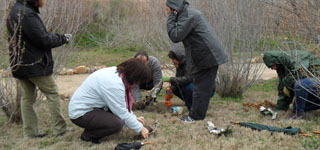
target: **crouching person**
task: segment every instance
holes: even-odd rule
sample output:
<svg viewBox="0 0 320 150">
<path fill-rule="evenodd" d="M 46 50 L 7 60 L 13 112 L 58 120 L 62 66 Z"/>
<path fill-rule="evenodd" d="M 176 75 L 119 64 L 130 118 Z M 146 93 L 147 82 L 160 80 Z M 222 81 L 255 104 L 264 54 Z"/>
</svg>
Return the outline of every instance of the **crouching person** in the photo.
<svg viewBox="0 0 320 150">
<path fill-rule="evenodd" d="M 169 82 L 171 85 L 171 89 L 174 94 L 175 95 L 185 102 L 185 104 L 190 112 L 192 105 L 193 85 L 192 83 L 193 79 L 191 74 L 188 70 L 186 61 L 185 52 L 184 46 L 180 43 L 181 44 L 176 44 L 170 51 L 168 55 L 168 56 L 172 61 L 172 62 L 176 68 L 176 77 L 168 77 L 164 76 L 162 77 L 164 82 Z"/>
<path fill-rule="evenodd" d="M 193 87 L 193 78 L 190 72 L 190 68 L 191 67 L 187 66 L 185 52 L 184 44 L 180 43 L 174 46 L 169 52 L 168 56 L 172 61 L 172 62 L 176 68 L 176 75 L 175 77 L 171 77 L 163 76 L 162 78 L 164 82 L 169 82 L 171 85 L 171 89 L 175 96 L 179 97 L 180 99 L 184 101 L 184 102 L 190 112 L 192 107 Z M 214 96 L 215 90 L 213 90 L 211 96 L 212 98 L 213 94 Z"/>
<path fill-rule="evenodd" d="M 144 122 L 143 116 L 138 118 L 133 114 L 132 109 L 133 100 L 132 88 L 135 84 L 148 82 L 151 77 L 151 71 L 147 65 L 135 58 L 132 58 L 115 67 L 111 67 L 99 70 L 90 75 L 74 93 L 69 104 L 69 115 L 73 123 L 84 129 L 83 133 L 81 135 L 81 140 L 86 141 L 90 141 L 93 143 L 100 143 L 99 140 L 104 137 L 120 132 L 124 124 L 137 133 L 140 133 L 144 138 L 148 138 L 149 131 L 143 126 Z"/>
<path fill-rule="evenodd" d="M 314 55 L 306 51 L 293 50 L 295 51 L 269 51 L 264 53 L 263 60 L 267 67 L 276 70 L 279 78 L 278 91 L 278 98 L 277 103 L 275 108 L 277 111 L 281 110 L 285 111 L 289 109 L 289 106 L 295 97 L 292 113 L 289 115 L 289 119 L 295 120 L 298 119 L 304 119 L 304 112 L 313 110 L 320 109 L 319 104 L 320 104 L 319 93 L 319 88 L 320 82 L 315 78 L 311 78 L 306 74 L 307 72 L 303 70 L 308 68 L 308 72 L 314 75 L 318 76 L 319 74 L 320 59 Z"/>
</svg>

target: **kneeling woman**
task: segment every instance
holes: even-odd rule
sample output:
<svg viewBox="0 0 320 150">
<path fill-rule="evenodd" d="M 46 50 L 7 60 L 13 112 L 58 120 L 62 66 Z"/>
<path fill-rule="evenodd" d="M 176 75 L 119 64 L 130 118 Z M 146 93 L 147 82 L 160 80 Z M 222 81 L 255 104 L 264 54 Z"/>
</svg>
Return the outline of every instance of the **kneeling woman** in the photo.
<svg viewBox="0 0 320 150">
<path fill-rule="evenodd" d="M 148 82 L 151 78 L 151 72 L 147 65 L 135 58 L 132 58 L 122 63 L 116 67 L 111 67 L 102 69 L 95 72 L 88 77 L 76 91 L 73 95 L 69 104 L 69 116 L 72 122 L 78 126 L 84 128 L 84 130 L 81 136 L 81 140 L 86 141 L 90 141 L 93 143 L 98 143 L 101 138 L 120 132 L 124 124 L 137 133 L 140 133 L 144 138 L 148 138 L 149 131 L 143 126 L 144 122 L 144 118 L 142 117 L 137 118 L 132 111 L 133 97 L 132 92 L 132 88 L 135 84 Z"/>
</svg>

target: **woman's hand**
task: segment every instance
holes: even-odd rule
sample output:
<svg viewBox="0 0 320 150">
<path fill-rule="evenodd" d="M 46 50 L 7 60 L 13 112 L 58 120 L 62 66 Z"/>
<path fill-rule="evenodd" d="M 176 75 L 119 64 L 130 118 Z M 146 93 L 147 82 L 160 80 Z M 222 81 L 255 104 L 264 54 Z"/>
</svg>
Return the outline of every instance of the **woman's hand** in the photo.
<svg viewBox="0 0 320 150">
<path fill-rule="evenodd" d="M 144 117 L 141 116 L 136 119 L 144 125 Z"/>
<path fill-rule="evenodd" d="M 143 127 L 141 131 L 141 134 L 143 138 L 147 139 L 149 134 L 149 130 L 147 128 Z"/>
</svg>

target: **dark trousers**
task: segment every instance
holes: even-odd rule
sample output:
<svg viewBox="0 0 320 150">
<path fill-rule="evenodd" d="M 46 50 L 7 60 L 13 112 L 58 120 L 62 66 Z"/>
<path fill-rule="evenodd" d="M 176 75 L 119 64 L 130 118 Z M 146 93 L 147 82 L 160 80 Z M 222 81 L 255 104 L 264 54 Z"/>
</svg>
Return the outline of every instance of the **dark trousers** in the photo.
<svg viewBox="0 0 320 150">
<path fill-rule="evenodd" d="M 107 112 L 101 109 L 95 109 L 95 110 L 88 112 L 83 116 L 76 119 L 71 119 L 72 122 L 78 126 L 82 128 L 84 128 L 83 134 L 87 137 L 93 139 L 98 139 L 117 133 L 121 131 L 124 124 L 124 123 L 121 119 L 110 112 Z"/>
<path fill-rule="evenodd" d="M 212 91 L 215 91 L 215 81 L 218 69 L 219 66 L 214 66 L 214 67 L 204 70 L 199 71 L 199 72 L 194 74 L 193 77 L 194 77 L 193 84 L 194 87 L 193 90 L 192 107 L 190 113 L 189 111 L 189 116 L 194 119 L 197 120 L 202 120 L 205 118 L 211 95 L 212 97 Z"/>
<path fill-rule="evenodd" d="M 177 88 L 179 89 L 173 90 L 174 95 L 178 97 L 185 102 L 186 105 L 189 111 L 191 110 L 192 106 L 193 89 L 193 85 L 191 82 L 190 84 L 186 86 L 181 87 Z M 214 95 L 215 91 L 216 90 L 212 90 L 210 98 L 211 97 Z"/>
</svg>

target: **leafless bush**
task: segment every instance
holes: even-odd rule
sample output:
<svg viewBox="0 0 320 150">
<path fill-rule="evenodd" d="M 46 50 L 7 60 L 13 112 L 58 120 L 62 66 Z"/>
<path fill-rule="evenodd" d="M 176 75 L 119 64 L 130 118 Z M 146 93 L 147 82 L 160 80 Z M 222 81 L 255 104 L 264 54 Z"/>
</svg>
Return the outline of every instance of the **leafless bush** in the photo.
<svg viewBox="0 0 320 150">
<path fill-rule="evenodd" d="M 77 33 L 86 27 L 90 23 L 91 19 L 94 14 L 92 5 L 85 0 L 52 0 L 47 2 L 46 7 L 41 10 L 41 16 L 49 32 L 58 33 L 69 33 L 73 34 Z M 1 59 L 0 63 L 1 67 L 0 69 L 5 69 L 6 77 L 0 77 L 0 106 L 7 116 L 11 122 L 15 122 L 17 123 L 21 122 L 20 111 L 21 89 L 16 79 L 11 76 L 10 71 L 13 69 L 10 66 L 8 50 L 8 45 L 13 44 L 13 39 L 8 39 L 5 26 L 8 15 L 9 9 L 9 4 L 14 4 L 16 0 L 6 0 L 4 1 L 0 1 L 0 13 L 5 15 L 1 18 L 0 27 L 0 34 L 1 32 L 0 41 L 0 47 Z M 73 45 L 67 46 L 56 49 L 54 53 L 55 64 L 54 71 L 61 65 L 64 65 L 67 57 L 73 47 Z M 44 95 L 39 94 L 37 99 L 42 99 Z M 18 28 L 15 29 L 18 31 Z"/>
<path fill-rule="evenodd" d="M 140 45 L 144 46 L 151 45 L 157 50 L 162 47 L 158 45 L 164 45 L 168 47 L 169 43 L 168 37 L 166 32 L 166 28 L 165 21 L 166 23 L 165 5 L 164 1 L 157 1 L 153 0 L 147 1 L 138 1 L 116 0 L 111 0 L 100 3 L 102 4 L 97 7 L 97 11 L 98 16 L 95 17 L 95 21 L 99 21 L 98 32 L 105 32 L 109 34 L 113 34 L 114 36 L 111 40 L 106 35 L 106 39 L 102 41 L 98 41 L 101 45 L 111 47 L 116 47 L 122 45 Z"/>
<path fill-rule="evenodd" d="M 242 94 L 259 78 L 263 71 L 263 64 L 254 64 L 249 61 L 256 56 L 260 56 L 260 53 L 267 49 L 269 45 L 265 42 L 265 38 L 264 36 L 266 32 L 265 24 L 264 11 L 263 7 L 259 1 L 245 0 L 240 1 L 236 0 L 227 0 L 223 1 L 217 0 L 207 0 L 197 1 L 192 1 L 194 5 L 202 10 L 208 18 L 209 22 L 213 25 L 213 27 L 221 41 L 223 42 L 226 50 L 229 54 L 229 61 L 227 64 L 220 66 L 217 78 L 217 91 L 220 96 L 225 97 L 242 97 Z"/>
<path fill-rule="evenodd" d="M 230 56 L 230 62 L 220 67 L 218 78 L 217 87 L 218 93 L 222 96 L 240 97 L 244 91 L 250 87 L 262 73 L 261 65 L 254 65 L 248 62 L 255 56 L 256 50 L 263 51 L 267 49 L 267 45 L 264 41 L 264 34 L 266 33 L 265 22 L 263 15 L 264 11 L 263 6 L 257 1 L 247 0 L 243 1 L 231 0 L 222 1 L 218 0 L 190 0 L 192 7 L 195 7 L 204 12 L 219 37 L 224 44 Z M 103 12 L 107 14 L 103 16 L 108 18 L 104 27 L 107 27 L 108 31 L 114 33 L 115 37 L 111 40 L 103 41 L 110 46 L 117 46 L 123 44 L 138 44 L 142 46 L 151 53 L 159 58 L 161 62 L 165 63 L 164 59 L 162 59 L 159 53 L 161 51 L 168 51 L 171 44 L 167 34 L 166 24 L 167 16 L 165 8 L 165 1 L 152 0 L 146 1 L 138 1 L 112 0 L 107 2 L 103 6 Z M 109 13 L 118 15 L 113 16 L 107 15 Z M 118 6 L 119 2 L 122 4 Z"/>
<path fill-rule="evenodd" d="M 308 51 L 314 54 L 319 58 L 320 40 L 320 12 L 319 14 L 320 6 L 318 0 L 287 0 L 283 1 L 263 2 L 267 8 L 268 12 L 266 13 L 271 20 L 268 24 L 269 30 L 269 37 L 276 41 L 285 41 L 276 48 L 279 50 L 286 51 L 295 50 L 295 49 Z M 297 82 L 302 78 L 309 78 L 313 80 L 320 90 L 320 75 L 314 72 L 313 69 L 320 69 L 319 65 L 312 67 L 304 66 L 298 58 L 294 61 L 298 63 L 298 67 L 303 69 L 295 70 L 304 76 L 294 77 Z M 316 98 L 320 99 L 319 95 L 313 94 Z M 315 93 L 310 91 L 306 88 L 305 89 L 310 93 Z"/>
<path fill-rule="evenodd" d="M 271 2 L 265 1 L 266 7 L 269 7 L 271 11 L 268 13 L 272 14 L 273 22 L 269 22 L 270 28 L 279 33 L 276 35 L 282 34 L 286 34 L 293 37 L 298 36 L 307 40 L 311 43 L 319 44 L 320 26 L 320 15 L 319 13 L 320 5 L 318 0 L 287 0 L 283 1 L 275 1 Z"/>
</svg>

